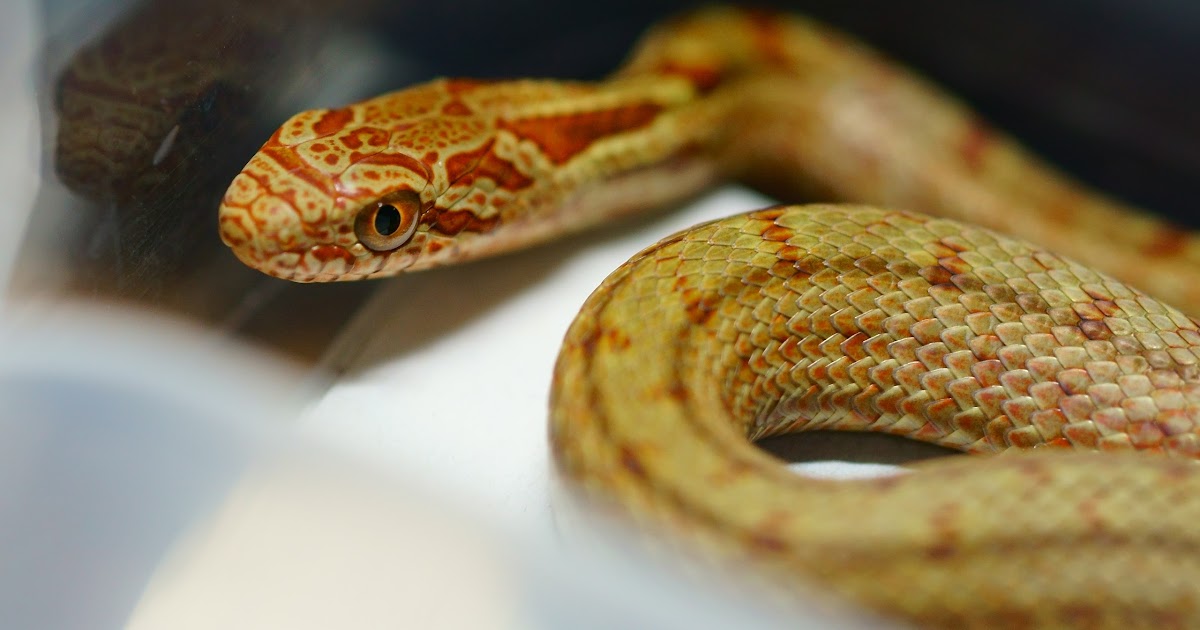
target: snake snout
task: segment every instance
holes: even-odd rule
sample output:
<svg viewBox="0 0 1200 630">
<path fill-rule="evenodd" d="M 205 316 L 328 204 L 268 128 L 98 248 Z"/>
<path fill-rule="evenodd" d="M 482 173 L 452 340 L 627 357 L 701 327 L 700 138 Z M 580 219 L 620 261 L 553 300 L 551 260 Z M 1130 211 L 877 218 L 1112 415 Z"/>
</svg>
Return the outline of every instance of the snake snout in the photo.
<svg viewBox="0 0 1200 630">
<path fill-rule="evenodd" d="M 248 203 L 241 200 L 242 187 L 257 184 L 244 182 L 251 176 L 243 174 L 238 177 L 227 193 L 218 211 L 219 232 L 222 240 L 244 264 L 268 275 L 296 282 L 323 282 L 360 279 L 375 274 L 388 256 L 381 256 L 359 244 L 352 230 L 334 229 L 322 223 L 312 224 L 305 222 L 288 200 L 269 194 L 255 195 Z"/>
<path fill-rule="evenodd" d="M 288 178 L 278 177 L 282 162 L 278 157 L 270 158 L 259 155 L 255 156 L 229 186 L 218 209 L 218 225 L 221 239 L 243 263 L 267 274 L 282 278 L 303 281 L 333 279 L 328 275 L 339 269 L 351 269 L 358 264 L 352 251 L 355 241 L 351 226 L 338 230 L 338 211 L 334 197 L 326 191 L 298 185 Z"/>
<path fill-rule="evenodd" d="M 360 266 L 356 256 L 346 246 L 309 237 L 300 223 L 285 229 L 266 230 L 253 214 L 235 205 L 223 203 L 219 211 L 219 231 L 222 240 L 244 264 L 269 275 L 298 282 L 327 281 L 339 279 Z"/>
</svg>

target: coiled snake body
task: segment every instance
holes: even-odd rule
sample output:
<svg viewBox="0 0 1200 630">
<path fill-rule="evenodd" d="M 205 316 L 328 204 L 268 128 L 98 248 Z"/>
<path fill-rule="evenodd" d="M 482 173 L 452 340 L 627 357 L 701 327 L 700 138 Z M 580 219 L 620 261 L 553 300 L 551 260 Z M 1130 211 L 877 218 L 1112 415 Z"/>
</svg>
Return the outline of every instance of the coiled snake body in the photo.
<svg viewBox="0 0 1200 630">
<path fill-rule="evenodd" d="M 523 246 L 646 207 L 668 204 L 726 178 L 787 180 L 796 190 L 939 215 L 856 206 L 783 206 L 702 225 L 651 246 L 613 273 L 588 300 L 567 335 L 557 365 L 551 404 L 551 444 L 560 469 L 577 487 L 645 523 L 785 574 L 802 574 L 879 611 L 934 625 L 1191 625 L 1200 620 L 1200 472 L 1192 461 L 1200 454 L 1200 329 L 1185 313 L 1200 313 L 1199 250 L 1195 237 L 1070 183 L 930 86 L 850 40 L 798 18 L 711 8 L 670 22 L 649 33 L 624 67 L 605 83 L 441 80 L 340 109 L 301 113 L 283 125 L 232 184 L 219 211 L 222 237 L 247 265 L 300 282 L 357 279 L 426 268 Z M 1055 451 L 935 461 L 901 477 L 843 483 L 801 479 L 748 440 L 813 428 L 882 431 L 972 452 Z"/>
</svg>

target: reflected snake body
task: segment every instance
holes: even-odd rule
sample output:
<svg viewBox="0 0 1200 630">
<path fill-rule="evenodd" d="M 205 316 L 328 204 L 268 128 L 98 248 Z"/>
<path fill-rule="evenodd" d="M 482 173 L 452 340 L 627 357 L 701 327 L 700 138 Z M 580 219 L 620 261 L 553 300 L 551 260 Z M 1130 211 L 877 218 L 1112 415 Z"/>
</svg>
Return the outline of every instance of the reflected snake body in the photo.
<svg viewBox="0 0 1200 630">
<path fill-rule="evenodd" d="M 1125 627 L 1130 624 L 1187 626 L 1200 621 L 1200 469 L 1200 329 L 1186 313 L 1200 313 L 1196 238 L 1069 182 L 928 85 L 846 38 L 798 18 L 710 8 L 652 30 L 624 67 L 605 83 L 439 81 L 340 109 L 305 112 L 284 124 L 232 184 L 219 213 L 222 237 L 245 263 L 280 277 L 315 282 L 384 276 L 513 249 L 649 206 L 671 203 L 726 177 L 783 180 L 799 190 L 937 215 L 855 206 L 783 206 L 705 224 L 654 244 L 621 267 L 590 297 L 567 334 L 556 369 L 551 405 L 551 444 L 560 469 L 575 487 L 645 524 L 786 576 L 801 575 L 885 613 L 929 625 Z M 749 443 L 764 436 L 818 428 L 885 432 L 995 457 L 940 460 L 893 478 L 837 483 L 800 478 Z"/>
<path fill-rule="evenodd" d="M 55 151 L 55 167 L 61 180 L 74 191 L 96 201 L 127 204 L 150 197 L 175 195 L 183 183 L 207 175 L 216 153 L 251 126 L 246 118 L 261 105 L 252 95 L 277 90 L 288 61 L 298 55 L 286 42 L 311 37 L 316 3 L 305 0 L 284 0 L 267 4 L 221 5 L 193 0 L 178 2 L 145 1 L 138 3 L 103 36 L 77 50 L 55 85 L 55 99 L 60 118 Z M 192 168 L 198 161 L 207 168 Z"/>
</svg>

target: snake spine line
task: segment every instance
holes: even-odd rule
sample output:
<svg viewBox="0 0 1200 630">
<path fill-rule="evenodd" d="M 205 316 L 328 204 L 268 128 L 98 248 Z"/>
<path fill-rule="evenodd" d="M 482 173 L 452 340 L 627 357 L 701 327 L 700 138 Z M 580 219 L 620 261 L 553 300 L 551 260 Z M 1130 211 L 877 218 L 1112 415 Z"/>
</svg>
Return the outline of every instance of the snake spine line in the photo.
<svg viewBox="0 0 1200 630">
<path fill-rule="evenodd" d="M 559 468 L 574 487 L 637 521 L 731 558 L 818 583 L 882 613 L 935 627 L 1200 625 L 1200 437 L 1200 330 L 1188 314 L 1200 313 L 1200 247 L 1195 236 L 1071 182 L 934 87 L 850 38 L 798 17 L 712 7 L 652 28 L 622 67 L 604 82 L 439 80 L 341 108 L 300 113 L 283 124 L 232 183 L 218 212 L 222 238 L 245 264 L 296 282 L 364 279 L 445 265 L 535 244 L 627 214 L 678 202 L 724 180 L 771 181 L 799 194 L 863 204 L 779 207 L 712 222 L 666 238 L 617 269 L 589 299 L 567 333 L 556 368 L 550 411 L 551 446 Z M 751 444 L 754 439 L 812 428 L 886 432 L 992 457 L 953 458 L 917 465 L 908 475 L 876 480 L 829 482 L 801 478 Z"/>
</svg>

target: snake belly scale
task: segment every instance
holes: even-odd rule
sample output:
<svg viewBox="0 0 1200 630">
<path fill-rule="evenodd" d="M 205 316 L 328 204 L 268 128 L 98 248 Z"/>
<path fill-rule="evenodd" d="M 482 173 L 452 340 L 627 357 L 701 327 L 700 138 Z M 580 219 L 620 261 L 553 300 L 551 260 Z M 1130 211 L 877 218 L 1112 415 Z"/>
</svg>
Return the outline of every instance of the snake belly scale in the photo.
<svg viewBox="0 0 1200 630">
<path fill-rule="evenodd" d="M 1200 621 L 1200 477 L 1200 329 L 1200 246 L 1195 236 L 1069 181 L 935 88 L 843 35 L 797 17 L 713 7 L 667 22 L 649 32 L 624 66 L 604 82 L 440 80 L 339 109 L 305 112 L 286 122 L 232 183 L 219 212 L 222 237 L 244 263 L 298 282 L 385 277 L 525 247 L 627 213 L 675 202 L 720 181 L 769 179 L 833 198 L 871 204 L 779 207 L 709 223 L 667 238 L 632 258 L 596 289 L 567 333 L 555 372 L 551 406 L 551 445 L 559 468 L 580 492 L 649 527 L 772 572 L 814 580 L 879 612 L 935 626 L 1190 626 Z M 925 462 L 900 477 L 837 483 L 800 478 L 751 443 L 769 435 L 821 428 L 892 433 L 969 452 L 1004 455 Z"/>
</svg>

